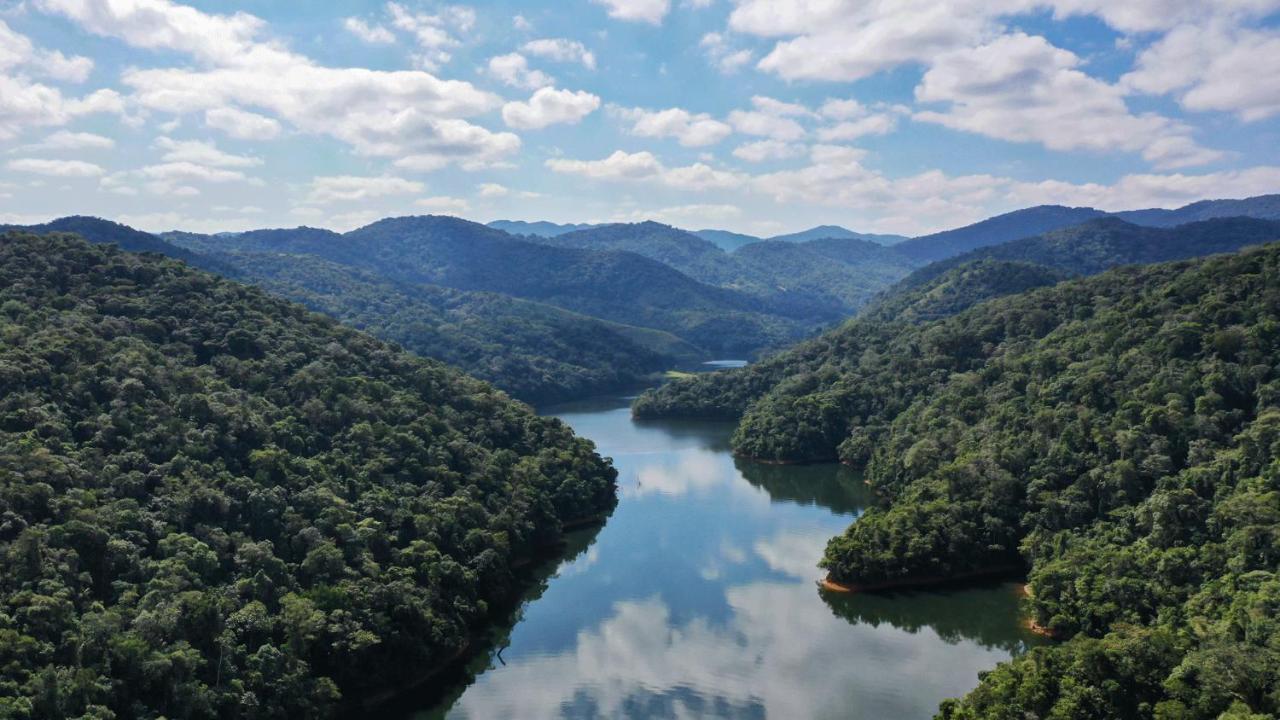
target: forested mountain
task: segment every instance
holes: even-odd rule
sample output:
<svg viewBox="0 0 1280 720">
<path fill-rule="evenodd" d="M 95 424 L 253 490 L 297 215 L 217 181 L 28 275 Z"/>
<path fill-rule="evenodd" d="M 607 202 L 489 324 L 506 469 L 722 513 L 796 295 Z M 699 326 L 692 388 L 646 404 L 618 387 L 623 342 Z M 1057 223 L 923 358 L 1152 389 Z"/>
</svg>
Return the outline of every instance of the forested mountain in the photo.
<svg viewBox="0 0 1280 720">
<path fill-rule="evenodd" d="M 711 242 L 680 229 L 658 223 L 643 223 L 606 225 L 545 240 L 547 244 L 561 247 L 609 249 L 633 252 L 667 264 L 699 282 L 752 295 L 783 314 L 812 317 L 819 322 L 833 322 L 861 307 L 872 295 L 900 279 L 916 265 L 912 261 L 889 249 L 864 240 L 852 238 L 806 242 L 760 241 L 745 245 L 728 254 Z"/>
<path fill-rule="evenodd" d="M 1102 211 L 1091 208 L 1075 208 L 1051 205 L 1045 205 L 1011 212 L 959 228 L 910 239 L 895 246 L 895 250 L 923 264 L 945 259 L 987 246 L 995 245 L 1068 227 L 1105 215 Z"/>
<path fill-rule="evenodd" d="M 70 216 L 56 219 L 44 224 L 28 226 L 0 225 L 0 232 L 15 230 L 37 233 L 61 232 L 78 234 L 87 241 L 97 244 L 113 244 L 127 251 L 157 253 L 186 262 L 191 265 L 223 274 L 233 274 L 232 269 L 211 258 L 195 253 L 171 243 L 160 237 L 115 222 L 87 216 Z"/>
<path fill-rule="evenodd" d="M 1280 243 L 1200 260 L 1120 269 L 982 303 L 950 318 L 928 322 L 858 320 L 769 362 L 651 397 L 648 402 L 679 400 L 691 412 L 748 408 L 732 443 L 740 453 L 776 460 L 837 459 L 863 467 L 878 502 L 828 547 L 824 563 L 836 583 L 870 587 L 1027 567 L 1033 620 L 1065 643 L 1036 649 L 984 675 L 976 691 L 943 707 L 942 718 L 1085 717 L 1181 718 L 1260 717 L 1280 712 L 1280 534 L 1280 465 Z M 988 261 L 955 269 L 945 277 L 967 270 L 1009 266 Z"/>
<path fill-rule="evenodd" d="M 569 232 L 596 227 L 592 224 L 580 223 L 559 224 L 545 221 L 523 221 L 500 220 L 487 223 L 487 226 L 496 229 L 515 235 L 531 235 L 545 237 L 554 237 Z"/>
<path fill-rule="evenodd" d="M 908 240 L 904 235 L 860 233 L 839 226 L 823 225 L 798 232 L 770 237 L 769 240 L 785 242 L 806 242 L 814 240 L 831 239 L 851 239 L 868 241 L 887 246 L 892 245 Z"/>
<path fill-rule="evenodd" d="M 1280 220 L 1280 195 L 1264 195 L 1244 199 L 1232 200 L 1206 200 L 1190 204 L 1174 210 L 1160 209 L 1137 210 L 1115 213 L 1116 217 L 1136 224 L 1159 227 L 1171 227 L 1187 223 L 1225 217 L 1249 217 L 1261 219 Z"/>
<path fill-rule="evenodd" d="M 303 254 L 233 252 L 216 256 L 243 271 L 243 279 L 277 295 L 300 303 L 422 356 L 441 360 L 531 403 L 549 403 L 577 398 L 641 383 L 680 360 L 701 358 L 700 350 L 660 331 L 621 326 L 551 306 L 494 293 L 461 291 L 430 285 L 395 283 L 369 272 Z"/>
<path fill-rule="evenodd" d="M 341 242 L 341 235 L 323 229 L 264 230 L 216 236 L 171 232 L 162 238 L 97 218 L 70 218 L 27 229 L 40 232 L 53 228 L 72 228 L 90 242 L 120 244 L 127 249 L 161 253 L 261 287 L 403 346 L 414 353 L 450 363 L 526 401 L 540 403 L 561 401 L 620 387 L 637 385 L 681 359 L 700 356 L 703 351 L 661 331 L 618 325 L 546 305 L 495 294 L 460 291 L 430 285 L 394 282 L 372 272 L 306 254 L 317 242 Z M 281 248 L 284 252 L 225 251 L 230 247 L 267 247 Z"/>
<path fill-rule="evenodd" d="M 672 382 L 643 394 L 633 407 L 639 417 L 686 416 L 729 419 L 746 416 L 735 440 L 737 450 L 747 455 L 774 460 L 826 460 L 840 457 L 837 447 L 847 438 L 850 418 L 858 417 L 859 409 L 829 396 L 869 385 L 896 396 L 902 380 L 892 375 L 871 379 L 846 377 L 846 365 L 883 362 L 883 349 L 910 335 L 903 326 L 962 310 L 984 301 L 1048 283 L 1062 273 L 1094 273 L 1108 266 L 1174 259 L 1220 252 L 1280 239 L 1280 223 L 1232 217 L 1169 229 L 1141 228 L 1113 218 L 1104 218 L 1070 229 L 1009 243 L 924 267 L 875 300 L 863 313 L 840 328 L 743 369 L 721 371 Z M 1047 263 L 1039 270 L 1025 266 L 1028 260 Z"/>
<path fill-rule="evenodd" d="M 615 472 L 559 421 L 537 417 L 526 407 L 439 363 L 417 358 L 263 292 L 158 257 L 137 255 L 63 236 L 7 233 L 0 240 L 0 696 L 0 717 L 320 717 L 343 701 L 415 679 L 455 658 L 493 603 L 508 600 L 519 582 L 512 568 L 558 538 L 565 523 L 609 511 L 615 501 Z"/>
<path fill-rule="evenodd" d="M 1237 217 L 1195 222 L 1169 229 L 1138 226 L 1113 217 L 1103 217 L 1072 227 L 980 249 L 928 265 L 909 276 L 902 285 L 914 286 L 961 264 L 988 259 L 1033 263 L 1071 274 L 1084 275 L 1094 274 L 1119 265 L 1152 263 L 1233 251 L 1248 245 L 1264 243 L 1280 239 L 1280 222 Z"/>
<path fill-rule="evenodd" d="M 713 229 L 693 230 L 692 234 L 711 242 L 729 253 L 745 245 L 760 241 L 761 238 L 749 235 L 722 230 Z"/>
<path fill-rule="evenodd" d="M 772 307 L 747 294 L 703 284 L 662 263 L 633 253 L 560 247 L 521 239 L 482 225 L 443 215 L 386 219 L 341 235 L 306 230 L 302 236 L 292 236 L 293 231 L 261 231 L 225 238 L 175 239 L 198 251 L 300 252 L 375 273 L 383 278 L 400 283 L 437 285 L 461 290 L 494 292 L 537 301 L 614 322 L 670 332 L 710 353 L 746 353 L 802 337 L 816 322 L 800 308 Z"/>
</svg>

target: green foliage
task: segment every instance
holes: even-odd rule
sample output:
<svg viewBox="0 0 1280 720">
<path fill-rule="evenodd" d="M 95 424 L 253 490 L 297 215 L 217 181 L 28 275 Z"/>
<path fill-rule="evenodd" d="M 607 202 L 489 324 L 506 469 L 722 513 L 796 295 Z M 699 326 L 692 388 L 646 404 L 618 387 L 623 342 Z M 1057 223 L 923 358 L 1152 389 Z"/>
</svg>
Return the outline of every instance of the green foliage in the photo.
<svg viewBox="0 0 1280 720">
<path fill-rule="evenodd" d="M 614 471 L 564 426 L 439 363 L 418 359 L 299 307 L 165 259 L 91 246 L 69 236 L 0 236 L 0 717 L 117 717 L 318 717 L 330 714 L 340 700 L 412 680 L 454 657 L 493 603 L 511 596 L 515 566 L 557 538 L 564 523 L 610 510 L 615 500 Z"/>
</svg>

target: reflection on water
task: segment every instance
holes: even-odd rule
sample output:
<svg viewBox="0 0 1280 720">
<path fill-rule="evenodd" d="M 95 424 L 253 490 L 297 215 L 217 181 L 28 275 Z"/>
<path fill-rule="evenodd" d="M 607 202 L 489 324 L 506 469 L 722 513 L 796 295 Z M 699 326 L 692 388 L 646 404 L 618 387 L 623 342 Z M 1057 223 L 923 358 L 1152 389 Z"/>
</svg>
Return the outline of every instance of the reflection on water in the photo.
<svg viewBox="0 0 1280 720">
<path fill-rule="evenodd" d="M 729 425 L 702 423 L 634 423 L 623 400 L 563 407 L 556 413 L 613 459 L 619 470 L 621 503 L 603 529 L 573 536 L 565 557 L 549 568 L 510 622 L 493 631 L 489 646 L 445 698 L 419 699 L 418 718 L 679 717 L 788 718 L 929 718 L 942 698 L 961 694 L 976 684 L 977 674 L 1035 641 L 1019 627 L 1014 587 L 1008 584 L 946 593 L 914 593 L 885 596 L 825 596 L 815 586 L 822 573 L 816 566 L 828 538 L 843 530 L 866 502 L 866 489 L 855 472 L 836 466 L 776 467 L 735 460 L 728 452 Z"/>
</svg>

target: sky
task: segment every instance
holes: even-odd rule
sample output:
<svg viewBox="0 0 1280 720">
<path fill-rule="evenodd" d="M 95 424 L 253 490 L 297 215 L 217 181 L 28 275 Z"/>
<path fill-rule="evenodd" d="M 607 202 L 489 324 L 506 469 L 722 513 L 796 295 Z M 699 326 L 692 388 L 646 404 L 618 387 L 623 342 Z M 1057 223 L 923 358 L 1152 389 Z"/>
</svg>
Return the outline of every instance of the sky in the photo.
<svg viewBox="0 0 1280 720">
<path fill-rule="evenodd" d="M 1106 210 L 1179 206 L 1196 200 L 1280 193 L 1280 0 L 548 0 L 469 3 L 278 0 L 175 2 L 166 0 L 0 0 L 0 222 L 31 223 L 71 214 L 98 215 L 148 230 L 226 231 L 304 225 L 346 230 L 389 215 L 451 214 L 483 222 L 499 219 L 599 222 L 659 221 L 691 229 L 720 228 L 764 236 L 830 223 L 865 232 L 923 234 L 1036 204 L 1086 205 Z"/>
</svg>

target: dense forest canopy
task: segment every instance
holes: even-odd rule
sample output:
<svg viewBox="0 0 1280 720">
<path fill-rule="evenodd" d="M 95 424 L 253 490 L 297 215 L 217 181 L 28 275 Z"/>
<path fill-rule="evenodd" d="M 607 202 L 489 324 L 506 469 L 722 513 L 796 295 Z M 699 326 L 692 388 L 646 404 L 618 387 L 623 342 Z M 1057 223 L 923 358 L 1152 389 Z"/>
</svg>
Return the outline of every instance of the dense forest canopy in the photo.
<svg viewBox="0 0 1280 720">
<path fill-rule="evenodd" d="M 558 539 L 564 524 L 609 511 L 615 502 L 615 471 L 563 425 L 440 363 L 420 359 L 263 292 L 151 255 L 137 255 L 66 236 L 0 235 L 0 718 L 317 717 L 372 691 L 419 679 L 465 648 L 470 630 L 513 591 L 516 565 Z"/>
</svg>

